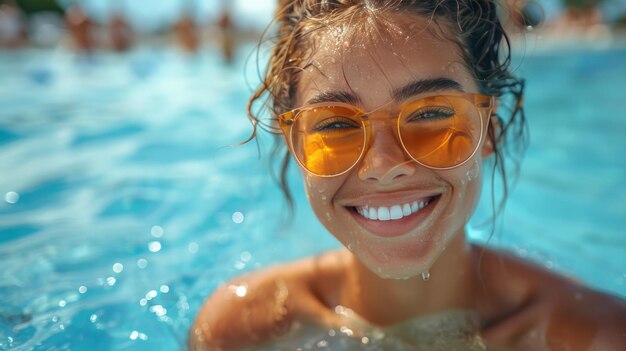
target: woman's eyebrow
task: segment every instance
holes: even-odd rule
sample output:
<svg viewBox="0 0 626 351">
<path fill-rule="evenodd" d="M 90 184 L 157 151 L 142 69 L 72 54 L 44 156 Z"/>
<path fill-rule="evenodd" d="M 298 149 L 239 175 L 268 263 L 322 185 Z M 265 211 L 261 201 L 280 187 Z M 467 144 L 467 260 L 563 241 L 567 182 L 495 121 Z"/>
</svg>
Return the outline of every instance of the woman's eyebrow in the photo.
<svg viewBox="0 0 626 351">
<path fill-rule="evenodd" d="M 317 95 L 307 101 L 307 105 L 318 103 L 329 102 L 341 102 L 349 104 L 356 105 L 360 104 L 361 100 L 355 95 L 348 92 L 342 91 L 327 91 L 329 92 L 324 92 Z"/>
<path fill-rule="evenodd" d="M 461 92 L 465 92 L 461 84 L 451 79 L 440 77 L 441 78 L 427 79 L 422 79 L 414 81 L 400 88 L 394 90 L 392 94 L 394 101 L 401 102 L 414 96 L 427 92 L 447 90 L 455 90 Z M 328 102 L 341 102 L 355 105 L 359 105 L 361 101 L 359 97 L 351 93 L 344 91 L 327 91 L 319 94 L 310 99 L 306 103 L 307 105 Z"/>
<path fill-rule="evenodd" d="M 451 79 L 440 77 L 441 78 L 427 79 L 422 79 L 414 81 L 400 88 L 394 90 L 392 94 L 393 98 L 396 102 L 401 102 L 412 97 L 423 93 L 436 91 L 449 90 L 455 90 L 461 92 L 465 92 L 461 84 Z"/>
</svg>

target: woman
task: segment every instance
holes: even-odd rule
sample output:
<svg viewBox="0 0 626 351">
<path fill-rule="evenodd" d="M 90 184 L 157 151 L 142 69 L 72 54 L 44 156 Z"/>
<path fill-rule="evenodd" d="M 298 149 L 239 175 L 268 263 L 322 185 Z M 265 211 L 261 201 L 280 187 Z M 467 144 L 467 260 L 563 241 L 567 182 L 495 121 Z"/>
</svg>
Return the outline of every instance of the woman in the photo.
<svg viewBox="0 0 626 351">
<path fill-rule="evenodd" d="M 234 349 L 271 342 L 303 323 L 315 323 L 364 336 L 369 328 L 381 328 L 406 343 L 400 349 L 484 350 L 488 348 L 523 350 L 617 350 L 626 347 L 626 305 L 623 301 L 595 291 L 497 251 L 468 244 L 464 228 L 479 198 L 484 161 L 491 158 L 504 177 L 504 150 L 514 151 L 524 144 L 523 82 L 510 73 L 508 46 L 493 0 L 388 1 L 364 0 L 319 1 L 301 0 L 284 3 L 278 11 L 278 36 L 264 84 L 253 97 L 250 104 L 268 94 L 273 120 L 268 126 L 281 132 L 291 155 L 301 167 L 309 202 L 320 221 L 347 249 L 254 273 L 224 285 L 208 299 L 191 331 L 190 345 L 196 349 Z M 436 323 L 442 327 L 429 331 L 421 326 Z M 514 98 L 511 107 L 506 107 L 507 96 Z M 263 122 L 250 113 L 255 126 Z"/>
</svg>

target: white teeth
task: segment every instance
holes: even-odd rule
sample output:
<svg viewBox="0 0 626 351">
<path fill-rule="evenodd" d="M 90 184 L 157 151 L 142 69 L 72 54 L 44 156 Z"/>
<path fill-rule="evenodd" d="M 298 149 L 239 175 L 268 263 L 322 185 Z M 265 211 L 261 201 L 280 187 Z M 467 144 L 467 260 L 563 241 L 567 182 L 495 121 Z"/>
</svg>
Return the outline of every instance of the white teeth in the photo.
<svg viewBox="0 0 626 351">
<path fill-rule="evenodd" d="M 374 208 L 369 208 L 369 211 L 365 211 L 366 213 L 366 214 L 364 217 L 375 220 L 379 219 L 378 218 L 378 211 Z M 367 216 L 368 213 L 369 216 Z"/>
<path fill-rule="evenodd" d="M 378 220 L 384 221 L 389 220 L 390 220 L 390 213 L 389 208 L 385 207 L 379 207 L 378 210 Z"/>
<path fill-rule="evenodd" d="M 390 208 L 390 217 L 392 220 L 397 219 L 403 218 L 402 206 L 398 205 L 395 205 Z"/>
<path fill-rule="evenodd" d="M 402 208 L 403 214 L 403 216 L 407 216 L 411 214 L 412 213 L 411 206 L 408 204 L 404 204 Z"/>
<path fill-rule="evenodd" d="M 362 216 L 371 220 L 378 220 L 382 221 L 395 220 L 405 217 L 417 212 L 425 207 L 430 203 L 430 199 L 423 201 L 415 201 L 411 203 L 400 204 L 398 205 L 393 205 L 389 207 L 382 206 L 378 207 L 370 207 L 368 206 L 356 207 L 357 212 Z"/>
</svg>

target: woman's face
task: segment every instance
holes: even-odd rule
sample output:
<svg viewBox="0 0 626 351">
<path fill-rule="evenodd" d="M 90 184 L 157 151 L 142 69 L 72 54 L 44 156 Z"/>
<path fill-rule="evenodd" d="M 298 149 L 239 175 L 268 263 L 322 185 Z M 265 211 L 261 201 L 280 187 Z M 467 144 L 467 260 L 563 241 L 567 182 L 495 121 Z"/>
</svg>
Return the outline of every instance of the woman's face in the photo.
<svg viewBox="0 0 626 351">
<path fill-rule="evenodd" d="M 481 184 L 482 158 L 480 151 L 462 166 L 449 170 L 435 170 L 416 164 L 404 151 L 391 124 L 373 120 L 369 148 L 356 166 L 346 173 L 335 177 L 319 177 L 303 172 L 308 199 L 314 211 L 324 226 L 371 270 L 383 278 L 408 278 L 427 271 L 453 238 L 463 234 L 463 229 L 475 207 Z M 302 106 L 313 99 L 350 101 L 368 112 L 383 105 L 385 111 L 397 112 L 402 101 L 398 101 L 398 92 L 404 89 L 409 95 L 425 93 L 416 88 L 418 82 L 443 78 L 457 83 L 459 88 L 466 92 L 478 92 L 474 80 L 465 67 L 455 44 L 428 30 L 416 30 L 410 28 L 426 28 L 426 21 L 419 17 L 404 15 L 392 15 L 390 19 L 394 27 L 381 29 L 382 39 L 359 34 L 350 41 L 345 41 L 342 28 L 331 28 L 320 33 L 308 66 L 300 73 L 296 96 L 296 106 Z M 399 219 L 373 220 L 358 213 L 367 207 L 368 211 L 380 212 L 398 205 L 405 208 L 405 203 L 412 207 L 425 207 Z M 426 87 L 434 92 L 458 92 L 458 89 L 435 86 Z"/>
</svg>

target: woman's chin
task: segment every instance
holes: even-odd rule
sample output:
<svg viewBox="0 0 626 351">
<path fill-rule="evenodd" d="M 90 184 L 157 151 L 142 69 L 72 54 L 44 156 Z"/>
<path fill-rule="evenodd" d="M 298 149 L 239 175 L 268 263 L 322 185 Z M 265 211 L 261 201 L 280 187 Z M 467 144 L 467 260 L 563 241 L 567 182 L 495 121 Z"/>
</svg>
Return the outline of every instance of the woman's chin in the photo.
<svg viewBox="0 0 626 351">
<path fill-rule="evenodd" d="M 404 280 L 416 277 L 422 277 L 423 275 L 427 275 L 430 268 L 434 262 L 430 259 L 426 260 L 422 259 L 407 260 L 389 259 L 382 261 L 370 256 L 368 257 L 359 257 L 360 261 L 371 271 L 380 278 L 385 279 L 395 279 Z"/>
<path fill-rule="evenodd" d="M 428 271 L 443 250 L 438 246 L 439 240 L 432 239 L 423 241 L 412 239 L 414 240 L 403 240 L 400 242 L 393 242 L 361 240 L 359 245 L 353 252 L 362 263 L 370 270 L 381 278 L 392 279 L 407 279 L 415 276 L 419 276 L 424 272 Z"/>
</svg>

